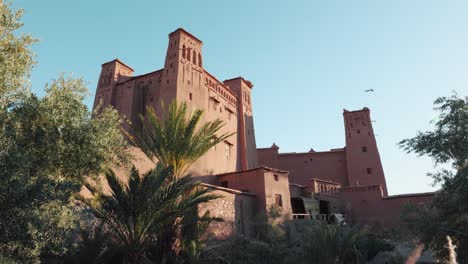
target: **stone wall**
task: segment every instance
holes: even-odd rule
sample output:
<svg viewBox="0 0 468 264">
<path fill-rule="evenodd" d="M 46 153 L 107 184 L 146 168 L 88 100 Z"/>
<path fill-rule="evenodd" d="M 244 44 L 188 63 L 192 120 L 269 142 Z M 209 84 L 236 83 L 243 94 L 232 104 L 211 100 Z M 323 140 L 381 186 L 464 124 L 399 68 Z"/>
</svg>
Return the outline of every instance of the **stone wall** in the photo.
<svg viewBox="0 0 468 264">
<path fill-rule="evenodd" d="M 210 224 L 204 236 L 210 236 L 216 239 L 225 239 L 237 232 L 250 238 L 253 234 L 253 224 L 252 222 L 254 195 L 239 192 L 237 193 L 231 193 L 237 191 L 224 188 L 219 188 L 211 193 L 213 194 L 222 196 L 222 197 L 204 204 L 199 205 L 199 215 L 201 216 L 209 211 L 211 217 L 221 218 L 223 221 L 220 222 L 214 221 Z"/>
</svg>

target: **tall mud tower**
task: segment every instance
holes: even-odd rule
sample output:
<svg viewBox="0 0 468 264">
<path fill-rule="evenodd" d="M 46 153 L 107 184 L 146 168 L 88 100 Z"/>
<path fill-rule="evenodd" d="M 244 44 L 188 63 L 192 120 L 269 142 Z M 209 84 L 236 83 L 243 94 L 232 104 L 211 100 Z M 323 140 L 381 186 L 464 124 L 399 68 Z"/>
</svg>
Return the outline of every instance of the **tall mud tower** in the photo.
<svg viewBox="0 0 468 264">
<path fill-rule="evenodd" d="M 361 110 L 355 111 L 350 111 L 344 110 L 344 117 L 346 137 L 346 155 L 348 176 L 349 186 L 363 186 L 380 184 L 386 197 L 388 194 L 384 173 L 374 133 L 370 116 L 370 111 L 367 107 Z"/>
</svg>

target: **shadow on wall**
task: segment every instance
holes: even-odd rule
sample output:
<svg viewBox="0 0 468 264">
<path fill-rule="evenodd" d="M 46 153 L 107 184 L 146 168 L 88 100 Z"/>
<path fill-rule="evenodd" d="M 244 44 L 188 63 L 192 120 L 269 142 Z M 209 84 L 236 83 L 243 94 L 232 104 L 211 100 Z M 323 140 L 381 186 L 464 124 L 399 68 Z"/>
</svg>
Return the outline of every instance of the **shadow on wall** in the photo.
<svg viewBox="0 0 468 264">
<path fill-rule="evenodd" d="M 255 196 L 251 194 L 236 193 L 232 193 L 228 191 L 219 189 L 215 187 L 213 194 L 222 196 L 221 197 L 208 203 L 200 205 L 198 215 L 203 215 L 206 211 L 210 211 L 210 216 L 213 217 L 220 218 L 224 221 L 219 222 L 214 220 L 207 229 L 205 236 L 210 236 L 216 239 L 226 239 L 235 233 L 243 235 L 247 237 L 252 237 L 254 234 L 254 229 L 251 220 L 253 211 L 253 207 L 255 200 Z"/>
<path fill-rule="evenodd" d="M 257 168 L 258 166 L 258 161 L 256 145 L 255 134 L 253 116 L 250 116 L 245 113 L 244 114 L 244 122 L 245 124 L 244 129 L 245 141 L 246 153 L 247 169 Z"/>
</svg>

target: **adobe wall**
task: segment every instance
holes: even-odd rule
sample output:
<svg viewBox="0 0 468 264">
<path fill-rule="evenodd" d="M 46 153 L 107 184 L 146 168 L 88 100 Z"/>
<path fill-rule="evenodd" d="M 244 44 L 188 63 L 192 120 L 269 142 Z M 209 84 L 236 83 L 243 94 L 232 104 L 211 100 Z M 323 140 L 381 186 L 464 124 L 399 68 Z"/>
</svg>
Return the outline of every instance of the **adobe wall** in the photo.
<svg viewBox="0 0 468 264">
<path fill-rule="evenodd" d="M 212 222 L 207 229 L 205 236 L 210 236 L 216 239 L 225 239 L 236 233 L 241 234 L 248 237 L 252 237 L 254 233 L 254 227 L 252 222 L 253 206 L 255 196 L 241 193 L 236 194 L 231 192 L 217 189 L 213 191 L 212 194 L 223 196 L 222 197 L 204 204 L 199 205 L 198 210 L 200 217 L 208 211 L 209 211 L 211 217 L 217 217 L 224 220 L 221 222 Z"/>
<path fill-rule="evenodd" d="M 402 208 L 407 204 L 410 203 L 417 206 L 420 206 L 424 204 L 428 204 L 432 202 L 435 193 L 426 193 L 424 194 L 411 194 L 399 196 L 398 195 L 390 196 L 383 198 L 383 205 L 378 207 L 377 213 L 383 216 L 383 221 L 381 225 L 391 227 L 396 227 L 401 223 L 400 217 Z"/>
<path fill-rule="evenodd" d="M 113 107 L 118 110 L 119 114 L 129 120 L 134 124 L 140 124 L 139 114 L 146 115 L 146 106 L 153 106 L 156 110 L 161 97 L 159 93 L 161 80 L 162 70 L 159 71 L 154 72 L 141 76 L 135 77 L 131 79 L 117 84 L 115 88 L 114 101 Z M 124 127 L 127 129 L 126 123 Z"/>
<path fill-rule="evenodd" d="M 304 186 L 309 186 L 309 181 L 313 178 L 336 183 L 341 186 L 358 186 L 381 185 L 383 190 L 384 195 L 387 195 L 387 190 L 385 178 L 375 137 L 370 116 L 370 110 L 366 108 L 356 111 L 343 111 L 346 140 L 346 148 L 335 149 L 325 152 L 316 152 L 312 151 L 303 153 L 278 153 L 278 147 L 274 144 L 269 148 L 261 148 L 257 150 L 260 165 L 278 168 L 290 172 L 290 181 Z"/>
<path fill-rule="evenodd" d="M 299 185 L 292 183 L 289 185 L 290 195 L 292 197 L 299 198 L 304 196 L 303 187 Z"/>
<path fill-rule="evenodd" d="M 256 195 L 254 210 L 254 217 L 260 219 L 266 216 L 271 206 L 276 203 L 276 199 L 275 195 L 281 195 L 283 207 L 282 212 L 282 220 L 291 219 L 292 215 L 292 210 L 290 202 L 290 198 L 288 174 L 284 172 L 261 167 L 261 168 L 254 169 L 240 172 L 236 172 L 219 175 L 217 175 L 218 185 L 227 184 L 227 187 L 246 192 L 253 193 Z"/>
<path fill-rule="evenodd" d="M 259 166 L 264 166 L 274 168 L 279 168 L 278 161 L 278 149 L 275 145 L 269 148 L 259 148 L 257 149 L 258 161 Z"/>
<path fill-rule="evenodd" d="M 347 171 L 349 186 L 358 186 L 381 185 L 384 195 L 388 195 L 384 172 L 377 145 L 370 115 L 370 111 L 367 107 L 361 110 L 355 111 L 350 111 L 344 110 L 343 114 L 346 139 L 346 153 Z"/>
<path fill-rule="evenodd" d="M 256 146 L 253 116 L 251 97 L 252 83 L 241 77 L 237 77 L 223 82 L 225 84 L 237 95 L 238 100 L 237 104 L 238 120 L 238 133 L 237 133 L 239 145 L 240 170 L 244 170 L 256 168 L 258 167 L 258 160 Z"/>
<path fill-rule="evenodd" d="M 167 75 L 165 80 L 169 90 L 175 91 L 175 96 L 172 98 L 178 102 L 187 102 L 189 111 L 193 111 L 196 109 L 203 110 L 204 113 L 200 121 L 202 123 L 218 119 L 222 120 L 225 124 L 220 131 L 220 134 L 237 132 L 237 99 L 235 94 L 226 86 L 205 70 L 203 65 L 202 42 L 191 34 L 182 29 L 179 29 L 169 34 L 169 40 L 163 75 Z M 195 176 L 200 175 L 211 175 L 238 170 L 239 162 L 236 154 L 238 146 L 237 137 L 235 134 L 228 138 L 225 142 L 221 142 L 215 147 L 210 150 L 193 164 L 189 171 Z"/>
<path fill-rule="evenodd" d="M 387 229 L 396 228 L 401 223 L 400 219 L 401 211 L 404 205 L 408 203 L 411 203 L 415 205 L 420 205 L 423 203 L 430 203 L 435 193 L 412 194 L 391 196 L 384 198 L 382 189 L 380 185 L 373 185 L 375 186 L 353 187 L 343 188 L 337 193 L 332 194 L 340 198 L 343 202 L 348 221 L 354 224 L 363 225 L 379 226 Z"/>
<path fill-rule="evenodd" d="M 335 213 L 343 214 L 347 214 L 350 212 L 347 212 L 345 202 L 341 197 L 332 194 L 326 193 L 320 193 L 315 195 L 315 199 L 316 198 L 318 202 L 317 203 L 320 201 L 325 201 L 329 202 L 329 212 L 330 214 Z M 317 207 L 316 213 L 319 214 L 319 207 Z"/>
<path fill-rule="evenodd" d="M 219 119 L 223 121 L 224 125 L 218 134 L 230 133 L 237 133 L 238 117 L 236 106 L 237 101 L 234 95 L 220 82 L 206 73 L 200 73 L 203 80 L 201 83 L 192 83 L 192 85 L 186 84 L 187 99 L 192 93 L 192 100 L 187 100 L 190 110 L 198 109 L 203 110 L 204 114 L 201 123 L 212 121 Z M 212 175 L 234 171 L 238 170 L 240 163 L 238 152 L 239 147 L 237 135 L 234 134 L 225 141 L 220 143 L 211 149 L 193 165 L 190 169 L 193 175 Z M 178 92 L 182 93 L 183 89 Z"/>
<path fill-rule="evenodd" d="M 193 35 L 182 29 L 170 33 L 163 69 L 143 75 L 132 77 L 133 69 L 117 59 L 102 65 L 95 98 L 94 109 L 102 99 L 104 106 L 113 105 L 123 117 L 124 116 L 134 124 L 140 127 L 139 115 L 146 113 L 146 106 L 152 106 L 160 116 L 165 109 L 161 109 L 160 102 L 164 101 L 166 106 L 173 100 L 180 102 L 187 102 L 189 112 L 199 109 L 204 111 L 201 122 L 213 121 L 219 118 L 225 124 L 219 133 L 235 133 L 227 139 L 209 150 L 206 154 L 194 163 L 189 171 L 195 176 L 204 176 L 242 170 L 240 145 L 238 141 L 239 127 L 239 118 L 245 120 L 245 131 L 247 135 L 242 146 L 246 149 L 244 157 L 248 155 L 248 167 L 256 167 L 257 161 L 250 94 L 251 87 L 246 87 L 244 83 L 242 89 L 249 92 L 245 106 L 239 107 L 240 103 L 239 99 L 241 91 L 237 95 L 232 89 L 205 70 L 203 63 L 202 49 L 203 43 Z M 128 128 L 125 124 L 123 128 Z"/>
<path fill-rule="evenodd" d="M 339 151 L 321 152 L 295 153 L 288 153 L 278 154 L 277 159 L 277 168 L 282 170 L 289 171 L 289 178 L 290 182 L 306 186 L 310 185 L 310 180 L 313 178 L 318 178 L 324 180 L 332 181 L 344 186 L 348 185 L 346 169 L 346 155 L 344 151 L 340 150 Z M 269 158 L 263 155 L 264 153 L 271 157 L 271 154 L 265 151 L 259 151 L 260 160 L 264 162 Z"/>
<path fill-rule="evenodd" d="M 105 63 L 101 65 L 101 72 L 99 78 L 94 102 L 93 109 L 102 102 L 104 107 L 105 106 L 114 104 L 114 88 L 116 83 L 127 80 L 131 77 L 133 73 L 133 69 L 123 63 L 120 60 L 116 59 L 109 62 Z"/>
<path fill-rule="evenodd" d="M 289 181 L 288 174 L 275 171 L 265 171 L 264 175 L 265 187 L 266 207 L 268 211 L 276 203 L 276 199 L 275 195 L 281 195 L 282 199 L 282 221 L 288 220 L 292 219 L 291 194 L 290 196 Z"/>
</svg>

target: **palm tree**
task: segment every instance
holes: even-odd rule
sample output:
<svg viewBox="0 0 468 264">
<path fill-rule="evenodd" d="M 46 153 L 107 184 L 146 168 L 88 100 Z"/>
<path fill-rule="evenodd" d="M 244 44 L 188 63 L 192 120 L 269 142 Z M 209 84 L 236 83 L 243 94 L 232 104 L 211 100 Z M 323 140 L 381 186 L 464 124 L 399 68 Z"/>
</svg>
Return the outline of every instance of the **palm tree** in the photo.
<svg viewBox="0 0 468 264">
<path fill-rule="evenodd" d="M 140 118 L 144 128 L 140 130 L 131 125 L 131 133 L 125 133 L 127 137 L 151 159 L 155 158 L 166 167 L 172 167 L 174 176 L 179 177 L 186 174 L 188 168 L 211 148 L 234 134 L 235 133 L 219 133 L 224 124 L 220 119 L 203 123 L 200 123 L 203 114 L 203 110 L 195 110 L 192 114 L 188 114 L 187 105 L 185 102 L 179 105 L 173 100 L 169 106 L 168 111 L 164 111 L 165 107 L 162 101 L 161 106 L 163 112 L 160 118 L 152 107 L 147 106 L 147 121 L 142 115 Z"/>
<path fill-rule="evenodd" d="M 161 101 L 162 114 L 158 116 L 153 107 L 147 106 L 147 117 L 140 116 L 142 129 L 130 124 L 130 133 L 123 132 L 131 142 L 138 147 L 152 160 L 155 158 L 166 168 L 172 168 L 173 172 L 174 178 L 178 178 L 184 175 L 193 163 L 207 152 L 211 148 L 233 135 L 235 133 L 220 133 L 224 123 L 219 119 L 202 123 L 203 111 L 198 109 L 189 114 L 186 102 L 179 104 L 174 100 L 170 104 L 167 111 L 163 101 Z M 176 257 L 179 254 L 183 243 L 181 222 L 198 222 L 191 217 L 186 217 L 194 214 L 194 210 L 189 214 L 179 217 L 161 237 L 165 240 L 165 247 L 171 249 Z"/>
<path fill-rule="evenodd" d="M 78 199 L 87 205 L 96 218 L 104 223 L 111 237 L 111 243 L 107 243 L 99 257 L 103 259 L 119 259 L 119 263 L 151 263 L 161 257 L 156 254 L 154 249 L 158 246 L 160 234 L 178 218 L 191 211 L 199 205 L 218 197 L 210 194 L 208 190 L 200 185 L 201 183 L 193 181 L 189 175 L 175 178 L 171 169 L 158 164 L 156 168 L 141 176 L 133 166 L 127 182 L 121 181 L 111 169 L 104 175 L 110 188 L 110 195 L 105 194 L 102 189 L 90 184 L 84 186 L 91 192 L 92 197 L 88 199 L 78 194 Z"/>
</svg>

